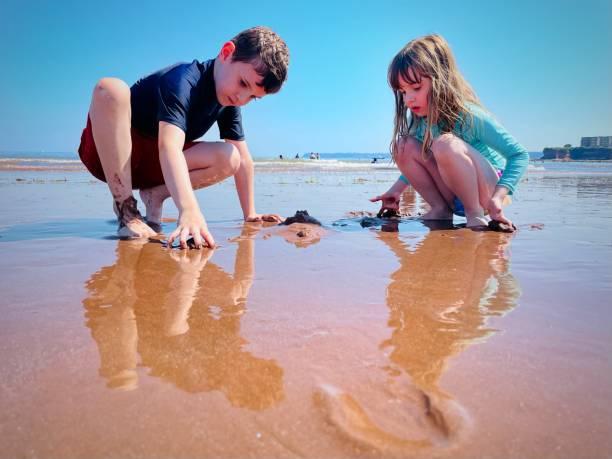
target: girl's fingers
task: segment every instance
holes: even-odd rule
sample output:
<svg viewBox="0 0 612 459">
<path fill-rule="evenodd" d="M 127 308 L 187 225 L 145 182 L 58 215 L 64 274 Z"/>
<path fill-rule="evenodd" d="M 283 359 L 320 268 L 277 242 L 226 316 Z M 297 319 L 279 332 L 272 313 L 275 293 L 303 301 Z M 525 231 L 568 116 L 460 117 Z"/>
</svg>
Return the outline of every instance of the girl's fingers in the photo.
<svg viewBox="0 0 612 459">
<path fill-rule="evenodd" d="M 512 227 L 513 225 L 511 221 L 502 214 L 501 214 L 495 219 L 497 220 L 508 225 Z"/>
</svg>

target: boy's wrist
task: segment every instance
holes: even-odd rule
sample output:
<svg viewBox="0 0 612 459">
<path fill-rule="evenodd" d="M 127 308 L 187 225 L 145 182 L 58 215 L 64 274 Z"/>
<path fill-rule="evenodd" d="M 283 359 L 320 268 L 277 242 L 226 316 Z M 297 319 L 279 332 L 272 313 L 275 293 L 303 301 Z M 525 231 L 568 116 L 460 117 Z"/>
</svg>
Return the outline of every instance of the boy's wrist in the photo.
<svg viewBox="0 0 612 459">
<path fill-rule="evenodd" d="M 190 203 L 192 204 L 188 204 L 180 206 L 177 203 L 177 207 L 179 211 L 179 214 L 189 213 L 200 212 L 201 214 L 201 210 L 197 204 L 198 203 Z"/>
</svg>

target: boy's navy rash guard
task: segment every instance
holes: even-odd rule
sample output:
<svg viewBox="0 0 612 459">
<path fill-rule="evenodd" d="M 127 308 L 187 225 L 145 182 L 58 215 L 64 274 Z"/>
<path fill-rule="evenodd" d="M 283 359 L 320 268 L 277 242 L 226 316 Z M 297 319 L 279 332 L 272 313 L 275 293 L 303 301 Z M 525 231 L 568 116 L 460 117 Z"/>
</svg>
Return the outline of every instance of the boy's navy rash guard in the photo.
<svg viewBox="0 0 612 459">
<path fill-rule="evenodd" d="M 220 138 L 239 141 L 244 139 L 240 107 L 222 106 L 217 100 L 213 75 L 214 59 L 203 62 L 180 63 L 163 69 L 137 81 L 131 88 L 132 126 L 144 135 L 158 137 L 159 122 L 163 121 L 175 125 L 184 131 L 186 143 L 195 140 L 206 133 L 216 121 L 218 125 Z"/>
</svg>

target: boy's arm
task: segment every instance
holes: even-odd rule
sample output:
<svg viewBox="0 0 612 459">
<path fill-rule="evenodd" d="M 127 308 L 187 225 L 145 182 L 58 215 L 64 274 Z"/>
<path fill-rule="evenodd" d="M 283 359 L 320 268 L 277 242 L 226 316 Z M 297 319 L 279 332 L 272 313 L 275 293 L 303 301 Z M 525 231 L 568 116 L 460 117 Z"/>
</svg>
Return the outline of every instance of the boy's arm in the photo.
<svg viewBox="0 0 612 459">
<path fill-rule="evenodd" d="M 225 141 L 232 144 L 238 149 L 241 159 L 239 168 L 234 176 L 237 192 L 245 221 L 260 221 L 281 222 L 282 218 L 276 214 L 260 214 L 256 213 L 254 199 L 254 165 L 246 141 L 237 141 L 225 139 Z"/>
<path fill-rule="evenodd" d="M 170 235 L 167 241 L 171 244 L 178 236 L 182 248 L 187 248 L 187 241 L 189 234 L 193 236 L 196 247 L 200 248 L 203 244 L 202 238 L 212 249 L 215 245 L 214 240 L 208 229 L 196 199 L 190 180 L 188 167 L 182 150 L 185 142 L 185 134 L 183 130 L 172 124 L 160 121 L 158 143 L 160 163 L 166 185 L 179 211 L 179 218 L 177 227 Z"/>
</svg>

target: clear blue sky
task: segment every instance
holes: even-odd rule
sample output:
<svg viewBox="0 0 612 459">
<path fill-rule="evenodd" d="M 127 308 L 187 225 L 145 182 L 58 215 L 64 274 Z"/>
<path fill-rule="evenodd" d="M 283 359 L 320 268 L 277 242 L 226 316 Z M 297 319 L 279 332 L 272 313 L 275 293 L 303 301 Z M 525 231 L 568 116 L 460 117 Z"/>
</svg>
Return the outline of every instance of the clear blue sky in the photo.
<svg viewBox="0 0 612 459">
<path fill-rule="evenodd" d="M 581 136 L 612 135 L 612 4 L 611 0 L 557 1 L 379 1 L 222 1 L 138 2 L 42 1 L 2 0 L 0 7 L 0 151 L 75 151 L 86 117 L 91 89 L 100 76 L 116 76 L 131 84 L 140 77 L 175 62 L 214 58 L 223 42 L 241 30 L 254 25 L 269 25 L 285 39 L 291 51 L 290 79 L 280 93 L 249 104 L 243 111 L 246 136 L 255 157 L 311 151 L 330 152 L 367 152 L 386 151 L 392 127 L 392 95 L 386 83 L 386 68 L 393 55 L 410 39 L 430 32 L 442 33 L 451 44 L 461 69 L 484 103 L 519 141 L 533 152 L 548 146 L 578 143 Z M 217 138 L 215 128 L 205 138 Z"/>
</svg>

